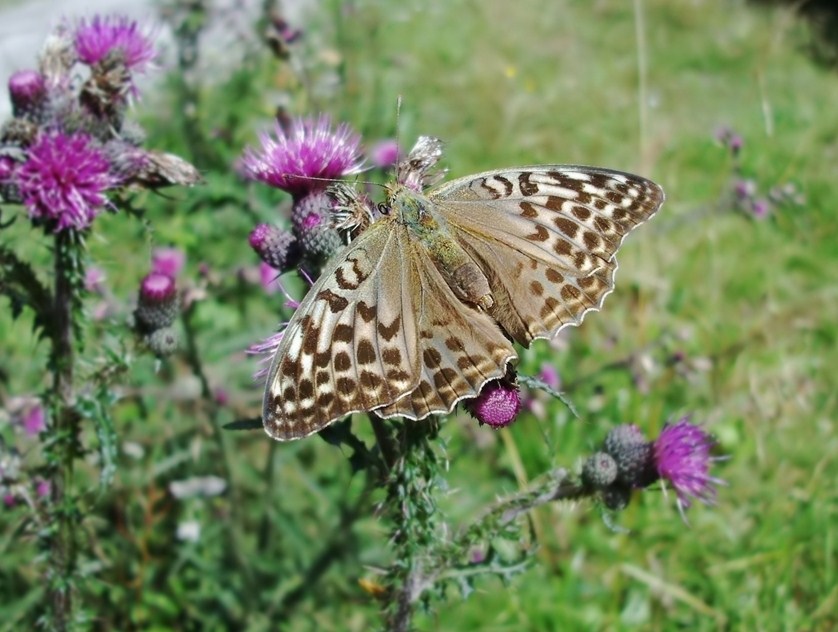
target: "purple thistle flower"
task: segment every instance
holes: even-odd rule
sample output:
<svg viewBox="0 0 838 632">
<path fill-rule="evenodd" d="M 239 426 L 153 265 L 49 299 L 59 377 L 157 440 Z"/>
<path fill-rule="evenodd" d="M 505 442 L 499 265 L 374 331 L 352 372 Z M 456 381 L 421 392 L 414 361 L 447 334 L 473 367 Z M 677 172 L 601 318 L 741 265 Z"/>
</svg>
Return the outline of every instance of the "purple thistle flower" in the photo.
<svg viewBox="0 0 838 632">
<path fill-rule="evenodd" d="M 266 379 L 272 358 L 282 340 L 287 323 L 283 323 L 280 327 L 280 330 L 262 341 L 254 344 L 247 348 L 245 353 L 249 355 L 261 356 L 258 362 L 258 368 L 253 376 L 254 380 L 263 381 Z"/>
<path fill-rule="evenodd" d="M 543 363 L 539 375 L 540 380 L 543 382 L 553 390 L 559 390 L 561 384 L 561 380 L 558 371 L 551 363 Z"/>
<path fill-rule="evenodd" d="M 51 492 L 51 485 L 50 481 L 39 477 L 36 481 L 35 490 L 38 497 L 44 499 L 49 497 Z"/>
<path fill-rule="evenodd" d="M 280 271 L 274 268 L 264 261 L 259 263 L 259 269 L 260 283 L 265 291 L 270 295 L 279 291 L 278 282 Z"/>
<path fill-rule="evenodd" d="M 360 136 L 352 131 L 348 125 L 343 123 L 333 130 L 329 116 L 322 115 L 316 119 L 294 118 L 286 131 L 278 122 L 275 127 L 275 137 L 265 133 L 260 136 L 261 150 L 246 148 L 239 165 L 244 177 L 262 182 L 289 192 L 296 198 L 314 190 L 324 189 L 328 183 L 313 178 L 331 180 L 359 172 L 362 166 L 360 154 Z"/>
<path fill-rule="evenodd" d="M 709 471 L 710 463 L 718 459 L 710 455 L 715 442 L 710 435 L 684 417 L 674 425 L 667 424 L 653 445 L 653 450 L 655 466 L 660 477 L 671 484 L 678 498 L 677 504 L 682 515 L 691 505 L 691 499 L 697 499 L 706 504 L 712 504 L 715 498 L 715 485 L 725 484 L 721 479 L 710 476 Z"/>
<path fill-rule="evenodd" d="M 734 185 L 734 192 L 738 200 L 743 200 L 752 198 L 756 194 L 757 188 L 756 183 L 750 179 L 738 179 Z"/>
<path fill-rule="evenodd" d="M 771 208 L 771 204 L 768 200 L 764 198 L 760 198 L 753 201 L 751 205 L 751 211 L 753 216 L 757 219 L 764 219 L 769 213 Z"/>
<path fill-rule="evenodd" d="M 106 279 L 106 274 L 104 270 L 96 266 L 90 266 L 85 271 L 84 287 L 87 291 L 93 293 L 102 294 L 104 290 L 104 283 Z"/>
<path fill-rule="evenodd" d="M 11 181 L 15 172 L 17 163 L 11 158 L 7 156 L 0 156 L 0 184 L 4 184 Z"/>
<path fill-rule="evenodd" d="M 103 192 L 116 185 L 115 179 L 110 175 L 108 162 L 87 136 L 82 134 L 68 135 L 59 132 L 44 134 L 30 147 L 27 161 L 22 164 L 17 172 L 17 181 L 23 202 L 28 209 L 30 217 L 54 222 L 56 231 L 72 228 L 78 230 L 86 229 L 109 202 Z"/>
<path fill-rule="evenodd" d="M 46 418 L 44 409 L 39 402 L 25 412 L 21 420 L 22 427 L 26 435 L 31 436 L 36 436 L 46 429 Z"/>
<path fill-rule="evenodd" d="M 151 272 L 166 275 L 173 279 L 177 277 L 184 267 L 186 255 L 183 251 L 176 248 L 156 248 L 152 253 L 152 261 Z"/>
<path fill-rule="evenodd" d="M 141 73 L 149 68 L 155 55 L 151 34 L 142 32 L 137 22 L 125 16 L 108 16 L 102 17 L 97 15 L 90 21 L 80 19 L 74 30 L 74 45 L 79 58 L 83 63 L 92 66 L 100 62 L 111 53 L 117 51 L 122 55 L 125 66 L 129 71 Z"/>
<path fill-rule="evenodd" d="M 468 409 L 481 425 L 486 424 L 496 429 L 507 426 L 512 423 L 520 411 L 522 406 L 521 400 L 517 386 L 504 380 L 496 380 L 485 385 L 479 395 L 467 403 Z"/>
<path fill-rule="evenodd" d="M 396 139 L 388 139 L 380 141 L 372 146 L 369 151 L 370 161 L 378 168 L 386 169 L 394 166 L 398 163 L 399 157 L 399 147 Z"/>
<path fill-rule="evenodd" d="M 150 333 L 162 329 L 170 327 L 178 316 L 180 309 L 176 285 L 174 279 L 168 275 L 155 272 L 151 272 L 142 279 L 140 286 L 137 306 L 135 313 L 137 324 L 142 333 Z"/>
</svg>

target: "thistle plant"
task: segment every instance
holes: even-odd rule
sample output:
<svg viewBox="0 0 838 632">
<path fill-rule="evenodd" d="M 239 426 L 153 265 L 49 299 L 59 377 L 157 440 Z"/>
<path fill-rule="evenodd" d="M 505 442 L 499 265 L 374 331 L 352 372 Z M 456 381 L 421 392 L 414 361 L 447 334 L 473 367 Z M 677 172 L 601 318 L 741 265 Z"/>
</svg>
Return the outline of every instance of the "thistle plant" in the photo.
<svg viewBox="0 0 838 632">
<path fill-rule="evenodd" d="M 523 408 L 521 384 L 563 399 L 556 371 L 542 370 L 542 376 L 519 378 L 503 359 L 501 375 L 485 379 L 494 367 L 486 363 L 476 392 L 468 388 L 454 367 L 433 373 L 452 354 L 472 346 L 459 357 L 458 365 L 466 379 L 474 357 L 496 352 L 491 346 L 479 347 L 481 312 L 470 312 L 475 327 L 467 334 L 446 311 L 457 309 L 435 299 L 431 275 L 423 276 L 423 286 L 409 287 L 422 262 L 404 227 L 413 228 L 410 212 L 414 192 L 421 192 L 440 153 L 438 142 L 424 137 L 400 164 L 387 202 L 378 207 L 340 183 L 324 184 L 360 169 L 359 140 L 345 125 L 335 128 L 323 117 L 294 120 L 286 128 L 277 124 L 276 137 L 262 136 L 262 150 L 246 149 L 238 170 L 247 177 L 285 191 L 291 195 L 290 230 L 278 224 L 258 224 L 248 240 L 260 258 L 280 273 L 300 267 L 312 287 L 302 303 L 292 303 L 297 313 L 273 335 L 250 350 L 275 357 L 269 369 L 261 368 L 257 377 L 267 378 L 263 423 L 271 438 L 291 440 L 319 431 L 328 442 L 353 448 L 354 469 L 368 469 L 368 480 L 383 485 L 387 493 L 378 513 L 388 521 L 392 557 L 369 589 L 382 600 L 382 615 L 388 630 L 408 630 L 417 607 L 427 607 L 452 584 L 469 595 L 478 576 L 491 573 L 505 580 L 525 569 L 533 548 L 522 544 L 519 519 L 543 503 L 590 498 L 608 514 L 626 509 L 635 492 L 663 480 L 674 488 L 682 514 L 693 498 L 710 503 L 719 480 L 710 475 L 712 439 L 685 419 L 666 429 L 656 441 L 648 441 L 636 425 L 621 425 L 610 431 L 601 448 L 577 469 L 558 467 L 544 474 L 532 488 L 488 507 L 469 524 L 457 527 L 443 514 L 439 503 L 446 491 L 447 453 L 439 434 L 441 419 L 427 412 L 450 413 L 453 405 L 434 403 L 445 394 L 468 410 L 486 432 L 500 431 L 515 422 Z M 402 359 L 411 353 L 409 333 L 429 314 L 435 328 L 421 331 L 422 341 L 447 336 L 444 346 L 426 342 L 421 358 L 434 380 L 393 399 L 381 394 L 396 389 L 411 369 Z M 425 247 L 444 277 L 453 246 L 435 251 L 448 238 L 443 231 L 423 241 L 430 228 L 417 229 L 417 242 Z M 496 176 L 508 195 L 519 180 L 523 198 L 539 191 L 538 173 L 498 171 Z M 376 443 L 370 447 L 351 431 L 349 420 L 335 425 L 345 413 L 366 412 Z M 494 192 L 482 211 L 491 213 L 490 202 L 504 195 L 487 176 L 470 185 L 467 200 L 479 199 L 479 186 Z M 429 204 L 418 213 L 417 225 L 432 227 L 437 209 Z M 402 250 L 390 254 L 377 240 L 389 229 Z M 637 198 L 655 210 L 642 181 L 629 181 Z M 514 262 L 512 235 L 491 233 Z M 406 265 L 401 286 L 390 292 L 388 276 Z M 572 177 L 607 188 L 608 182 L 583 173 Z M 483 295 L 462 289 L 460 300 L 478 303 Z M 405 308 L 416 295 L 426 297 L 414 314 Z M 528 203 L 524 217 L 537 217 L 536 202 Z M 513 338 L 516 324 L 504 322 L 504 333 Z M 398 314 L 391 324 L 375 310 Z M 387 347 L 388 341 L 405 339 L 405 347 Z M 510 545 L 503 554 L 496 544 L 504 539 Z M 376 363 L 393 368 L 379 376 Z M 459 222 L 452 204 L 448 223 Z M 443 193 L 429 199 L 443 207 Z M 531 239 L 547 240 L 546 229 Z M 594 184 L 579 191 L 593 195 Z M 492 307 L 491 298 L 485 297 L 484 310 Z M 381 378 L 392 382 L 382 390 Z M 378 358 L 376 349 L 389 348 Z M 336 397 L 343 400 L 336 412 Z M 349 239 L 349 248 L 338 250 Z M 515 306 L 524 315 L 527 307 Z"/>
<path fill-rule="evenodd" d="M 120 16 L 96 16 L 92 20 L 64 21 L 48 38 L 35 70 L 19 70 L 8 81 L 13 116 L 0 127 L 0 203 L 3 209 L 22 209 L 3 220 L 4 230 L 14 223 L 28 222 L 31 228 L 21 240 L 3 239 L 0 245 L 0 287 L 16 315 L 29 311 L 39 335 L 49 347 L 47 371 L 51 378 L 38 400 L 23 416 L 24 434 L 39 437 L 37 454 L 28 451 L 36 492 L 25 485 L 22 470 L 14 467 L 16 447 L 4 445 L 2 479 L 8 502 L 24 501 L 31 511 L 31 523 L 40 538 L 46 561 L 45 578 L 49 608 L 43 625 L 60 631 L 74 626 L 86 616 L 76 602 L 85 554 L 80 524 L 95 501 L 88 490 L 77 487 L 77 464 L 91 453 L 88 436 L 97 437 L 101 486 L 106 489 L 114 475 L 115 436 L 110 409 L 116 397 L 111 386 L 126 368 L 125 356 L 107 352 L 107 362 L 93 363 L 86 359 L 87 297 L 101 289 L 102 277 L 90 263 L 86 242 L 99 228 L 99 218 L 103 213 L 138 212 L 127 203 L 134 190 L 196 184 L 200 179 L 195 169 L 179 157 L 143 147 L 144 132 L 128 118 L 130 104 L 138 95 L 135 78 L 150 67 L 155 55 L 151 33 L 135 21 Z M 170 325 L 176 311 L 173 280 L 162 274 L 147 276 L 142 284 L 136 322 L 138 330 L 159 355 L 166 346 L 160 331 Z M 51 243 L 51 265 L 40 271 L 33 246 L 43 239 Z"/>
</svg>

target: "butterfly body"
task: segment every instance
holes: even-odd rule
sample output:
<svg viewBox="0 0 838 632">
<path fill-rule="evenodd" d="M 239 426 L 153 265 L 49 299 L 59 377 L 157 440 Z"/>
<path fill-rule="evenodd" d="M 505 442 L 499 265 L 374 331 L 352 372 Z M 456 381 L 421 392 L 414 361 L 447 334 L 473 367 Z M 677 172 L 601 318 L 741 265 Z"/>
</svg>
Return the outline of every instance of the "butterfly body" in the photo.
<svg viewBox="0 0 838 632">
<path fill-rule="evenodd" d="M 423 248 L 451 289 L 461 300 L 486 308 L 493 304 L 487 278 L 451 233 L 446 220 L 437 210 L 438 205 L 420 193 L 416 192 L 405 186 L 396 184 L 390 192 L 387 205 L 394 216 L 394 220 L 403 224 L 409 232 Z"/>
<path fill-rule="evenodd" d="M 588 312 L 598 310 L 614 286 L 615 254 L 626 234 L 650 217 L 663 203 L 663 192 L 656 184 L 634 175 L 597 168 L 560 165 L 547 165 L 491 171 L 455 180 L 422 194 L 417 186 L 395 184 L 388 190 L 387 213 L 368 227 L 329 262 L 289 322 L 269 369 L 262 418 L 268 434 L 279 441 L 305 437 L 354 412 L 373 412 L 382 417 L 400 416 L 415 419 L 450 412 L 458 401 L 478 396 L 485 383 L 502 377 L 518 357 L 512 342 L 527 346 L 537 338 L 550 338 L 567 325 L 578 325 Z"/>
</svg>

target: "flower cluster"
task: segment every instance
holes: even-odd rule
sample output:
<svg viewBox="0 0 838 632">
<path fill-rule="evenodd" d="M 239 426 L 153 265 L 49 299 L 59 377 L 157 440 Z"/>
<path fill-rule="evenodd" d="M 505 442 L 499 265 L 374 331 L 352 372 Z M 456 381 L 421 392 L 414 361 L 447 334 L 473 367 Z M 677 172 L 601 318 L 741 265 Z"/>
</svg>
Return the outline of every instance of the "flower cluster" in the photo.
<svg viewBox="0 0 838 632">
<path fill-rule="evenodd" d="M 153 188 L 174 184 L 193 185 L 201 179 L 193 167 L 178 157 L 142 148 L 144 135 L 136 125 L 125 120 L 130 96 L 138 94 L 133 76 L 148 69 L 155 54 L 150 35 L 129 18 L 97 16 L 90 20 L 63 23 L 50 36 L 40 57 L 38 70 L 27 69 L 13 73 L 8 82 L 13 116 L 0 127 L 0 202 L 24 205 L 32 222 L 50 232 L 85 231 L 104 210 L 115 210 L 114 200 L 121 190 L 130 186 Z"/>
<path fill-rule="evenodd" d="M 723 126 L 716 131 L 715 138 L 731 155 L 734 161 L 734 169 L 736 176 L 731 186 L 731 192 L 733 208 L 756 220 L 762 220 L 768 217 L 776 210 L 783 207 L 803 206 L 806 202 L 805 197 L 793 183 L 785 183 L 771 187 L 767 193 L 760 187 L 755 179 L 744 175 L 741 159 L 745 144 L 742 136 L 729 127 Z"/>
<path fill-rule="evenodd" d="M 284 124 L 276 123 L 273 134 L 263 134 L 260 138 L 261 148 L 246 148 L 239 164 L 240 171 L 244 177 L 285 191 L 292 195 L 292 209 L 290 215 L 290 230 L 271 224 L 261 224 L 255 227 L 250 236 L 250 244 L 265 263 L 275 270 L 283 272 L 303 264 L 317 269 L 342 246 L 341 236 L 333 225 L 334 199 L 325 191 L 334 180 L 360 172 L 363 164 L 360 147 L 360 136 L 344 123 L 334 128 L 328 116 L 322 115 L 317 118 L 295 118 Z"/>
<path fill-rule="evenodd" d="M 678 508 L 682 515 L 691 506 L 693 498 L 710 505 L 715 499 L 715 486 L 723 484 L 722 480 L 710 475 L 710 466 L 718 458 L 711 456 L 715 443 L 712 437 L 685 417 L 674 424 L 668 424 L 655 441 L 647 441 L 638 427 L 634 425 L 620 425 L 609 432 L 601 449 L 584 462 L 582 473 L 582 481 L 585 486 L 599 493 L 607 508 L 619 511 L 628 505 L 633 490 L 647 487 L 659 480 L 671 486 L 676 493 Z"/>
</svg>

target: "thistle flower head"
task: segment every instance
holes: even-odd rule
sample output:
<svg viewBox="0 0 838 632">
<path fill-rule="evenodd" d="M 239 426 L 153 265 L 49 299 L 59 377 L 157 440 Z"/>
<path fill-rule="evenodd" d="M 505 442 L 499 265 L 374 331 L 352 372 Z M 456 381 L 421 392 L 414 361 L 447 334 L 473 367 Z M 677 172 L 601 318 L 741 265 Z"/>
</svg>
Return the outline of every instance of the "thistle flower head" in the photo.
<svg viewBox="0 0 838 632">
<path fill-rule="evenodd" d="M 468 409 L 480 424 L 486 424 L 497 429 L 507 426 L 512 423 L 520 411 L 522 406 L 519 392 L 517 386 L 505 380 L 496 380 L 485 385 L 479 395 L 467 404 Z"/>
<path fill-rule="evenodd" d="M 81 19 L 76 25 L 74 31 L 74 45 L 78 57 L 83 63 L 92 66 L 100 62 L 109 55 L 115 53 L 120 54 L 126 69 L 132 72 L 141 73 L 148 69 L 155 56 L 155 52 L 151 35 L 141 30 L 138 23 L 125 16 L 97 16 L 91 20 Z"/>
<path fill-rule="evenodd" d="M 137 307 L 135 311 L 135 315 L 137 326 L 141 333 L 148 333 L 170 327 L 179 313 L 179 304 L 176 286 L 173 278 L 167 275 L 156 272 L 151 272 L 142 279 L 140 286 Z"/>
<path fill-rule="evenodd" d="M 26 435 L 31 436 L 36 436 L 46 429 L 46 418 L 45 411 L 42 405 L 38 402 L 26 411 L 21 420 L 21 425 Z"/>
<path fill-rule="evenodd" d="M 103 192 L 117 184 L 109 170 L 109 165 L 103 154 L 85 134 L 68 135 L 57 132 L 42 134 L 29 149 L 27 160 L 17 170 L 16 178 L 22 200 L 29 212 L 31 218 L 51 222 L 57 231 L 68 229 L 84 230 L 109 202 Z"/>
<path fill-rule="evenodd" d="M 399 160 L 399 147 L 398 142 L 394 139 L 387 139 L 376 143 L 369 149 L 369 156 L 373 165 L 382 169 L 387 169 L 396 165 Z"/>
<path fill-rule="evenodd" d="M 691 506 L 692 499 L 696 499 L 706 504 L 712 504 L 715 498 L 715 486 L 724 483 L 721 479 L 710 476 L 709 472 L 710 464 L 717 459 L 710 455 L 715 443 L 711 436 L 699 427 L 693 424 L 686 417 L 673 424 L 667 425 L 653 445 L 655 466 L 660 477 L 669 483 L 674 489 L 678 499 L 678 506 L 681 513 Z"/>
<path fill-rule="evenodd" d="M 177 277 L 185 265 L 186 255 L 182 250 L 175 248 L 156 248 L 152 254 L 152 272 L 159 274 L 165 275 L 173 279 Z"/>
<path fill-rule="evenodd" d="M 246 149 L 240 163 L 241 170 L 244 176 L 284 190 L 297 197 L 311 191 L 324 189 L 328 183 L 311 178 L 330 180 L 359 172 L 362 166 L 360 151 L 360 136 L 353 132 L 347 124 L 340 124 L 334 130 L 328 116 L 322 115 L 316 119 L 306 118 L 294 118 L 286 130 L 277 122 L 273 135 L 265 134 L 260 136 L 261 150 Z"/>
</svg>

